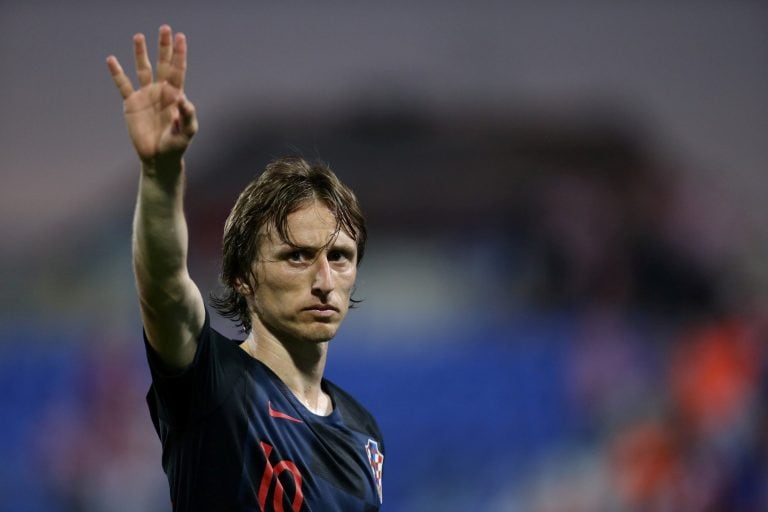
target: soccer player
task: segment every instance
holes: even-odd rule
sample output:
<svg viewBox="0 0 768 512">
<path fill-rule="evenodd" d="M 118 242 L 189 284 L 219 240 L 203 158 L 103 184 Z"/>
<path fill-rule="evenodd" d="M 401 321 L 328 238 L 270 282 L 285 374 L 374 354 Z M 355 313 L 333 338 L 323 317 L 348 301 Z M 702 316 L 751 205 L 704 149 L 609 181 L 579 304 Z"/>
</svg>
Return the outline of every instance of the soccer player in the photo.
<svg viewBox="0 0 768 512">
<path fill-rule="evenodd" d="M 355 196 L 326 166 L 294 158 L 276 160 L 242 191 L 225 225 L 222 280 L 226 293 L 212 301 L 215 308 L 238 323 L 248 335 L 245 340 L 231 340 L 212 329 L 201 292 L 189 276 L 187 266 L 187 226 L 183 211 L 184 153 L 199 127 L 194 107 L 183 92 L 187 59 L 187 38 L 164 24 L 159 31 L 159 51 L 154 77 L 143 34 L 133 36 L 137 90 L 114 56 L 107 57 L 107 66 L 124 101 L 124 114 L 129 134 L 142 165 L 133 228 L 133 263 L 153 384 L 147 398 L 153 423 L 162 442 L 162 464 L 168 478 L 174 511 L 375 511 L 382 502 L 381 474 L 385 447 L 375 419 L 351 396 L 323 377 L 328 345 L 348 311 L 357 270 L 366 242 L 366 226 Z"/>
</svg>

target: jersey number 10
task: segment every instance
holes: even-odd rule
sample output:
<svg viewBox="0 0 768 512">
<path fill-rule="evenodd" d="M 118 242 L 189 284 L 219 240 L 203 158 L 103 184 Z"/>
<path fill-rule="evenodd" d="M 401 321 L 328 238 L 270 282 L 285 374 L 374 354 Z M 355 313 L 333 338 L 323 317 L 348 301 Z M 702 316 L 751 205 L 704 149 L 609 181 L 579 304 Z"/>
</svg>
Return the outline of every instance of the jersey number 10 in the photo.
<svg viewBox="0 0 768 512">
<path fill-rule="evenodd" d="M 300 512 L 304 499 L 302 491 L 302 476 L 297 466 L 292 461 L 281 460 L 274 466 L 270 463 L 269 458 L 273 450 L 272 446 L 265 442 L 261 442 L 260 445 L 265 455 L 266 464 L 259 488 L 258 495 L 258 500 L 261 510 L 266 510 L 265 506 L 268 495 L 273 479 L 275 483 L 275 489 L 273 499 L 273 508 L 275 512 L 284 512 L 283 504 L 283 500 L 285 492 L 284 488 L 278 477 L 283 471 L 289 471 L 293 478 L 295 486 L 295 494 L 291 504 L 291 512 Z"/>
</svg>

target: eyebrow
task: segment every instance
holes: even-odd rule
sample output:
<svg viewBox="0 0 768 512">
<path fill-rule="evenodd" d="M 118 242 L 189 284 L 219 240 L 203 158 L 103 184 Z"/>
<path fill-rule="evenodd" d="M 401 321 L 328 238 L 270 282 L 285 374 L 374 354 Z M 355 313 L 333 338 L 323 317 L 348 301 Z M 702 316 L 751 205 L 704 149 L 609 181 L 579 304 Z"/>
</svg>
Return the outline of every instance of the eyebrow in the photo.
<svg viewBox="0 0 768 512">
<path fill-rule="evenodd" d="M 325 248 L 331 249 L 335 247 L 339 249 L 350 250 L 355 250 L 357 246 L 354 240 L 348 241 L 341 241 L 338 237 L 328 243 L 320 245 L 298 244 L 283 240 L 275 247 L 279 250 L 284 250 L 288 249 L 297 250 L 319 251 Z"/>
<path fill-rule="evenodd" d="M 288 245 L 297 249 L 301 249 L 317 251 L 325 249 L 330 250 L 350 250 L 358 248 L 355 242 L 346 242 L 334 241 L 334 242 L 317 246 L 313 245 Z"/>
<path fill-rule="evenodd" d="M 318 249 L 325 247 L 331 247 L 338 244 L 343 246 L 347 245 L 352 246 L 357 246 L 357 240 L 344 231 L 339 231 L 330 237 L 326 243 L 317 246 L 313 245 L 295 243 L 288 238 L 279 237 L 277 246 L 287 246 L 295 248 Z M 344 233 L 349 239 L 349 241 L 342 240 L 341 233 Z"/>
</svg>

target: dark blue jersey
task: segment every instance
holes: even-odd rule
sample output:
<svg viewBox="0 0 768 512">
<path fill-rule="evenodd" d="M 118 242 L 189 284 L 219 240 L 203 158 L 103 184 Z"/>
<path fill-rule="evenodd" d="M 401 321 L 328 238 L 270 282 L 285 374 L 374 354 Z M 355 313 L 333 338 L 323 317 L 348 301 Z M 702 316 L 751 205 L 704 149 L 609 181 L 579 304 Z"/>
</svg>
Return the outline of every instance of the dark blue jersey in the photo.
<svg viewBox="0 0 768 512">
<path fill-rule="evenodd" d="M 355 399 L 329 381 L 323 379 L 322 386 L 333 402 L 333 412 L 328 416 L 318 416 L 309 411 L 271 370 L 239 348 L 238 341 L 228 339 L 212 329 L 207 315 L 193 362 L 183 373 L 169 374 L 147 343 L 147 349 L 153 381 L 147 399 L 153 422 L 162 442 L 162 464 L 169 481 L 174 511 L 377 511 L 382 501 L 381 476 L 384 453 L 383 439 L 374 419 Z"/>
</svg>

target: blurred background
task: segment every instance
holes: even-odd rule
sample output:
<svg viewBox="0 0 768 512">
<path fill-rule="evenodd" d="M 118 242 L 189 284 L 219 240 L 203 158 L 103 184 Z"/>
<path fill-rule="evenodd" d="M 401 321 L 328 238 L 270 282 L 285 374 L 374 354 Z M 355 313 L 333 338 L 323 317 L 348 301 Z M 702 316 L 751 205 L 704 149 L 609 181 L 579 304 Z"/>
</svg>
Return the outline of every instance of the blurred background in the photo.
<svg viewBox="0 0 768 512">
<path fill-rule="evenodd" d="M 190 48 L 187 94 L 197 105 L 202 128 L 188 155 L 191 271 L 203 291 L 216 290 L 222 224 L 239 190 L 275 155 L 295 154 L 325 160 L 357 191 L 369 219 L 370 241 L 356 295 L 363 300 L 332 344 L 327 377 L 354 393 L 378 418 L 386 439 L 383 511 L 768 511 L 768 71 L 768 4 L 759 1 L 633 2 L 586 1 L 251 2 L 69 2 L 4 0 L 0 5 L 0 241 L 0 509 L 20 512 L 170 511 L 168 490 L 144 397 L 149 383 L 129 259 L 131 219 L 138 169 L 121 117 L 121 103 L 103 62 L 110 52 L 132 68 L 131 35 L 142 30 L 152 42 L 161 22 L 187 33 Z M 218 318 L 213 324 L 232 336 L 236 331 Z"/>
</svg>

